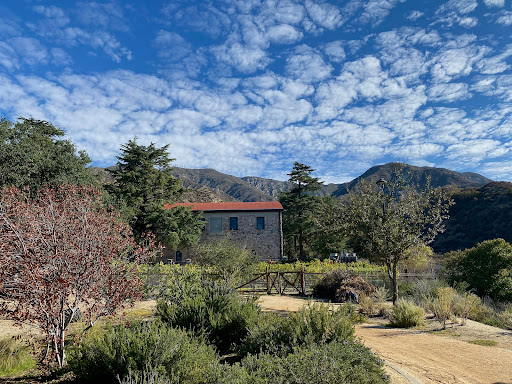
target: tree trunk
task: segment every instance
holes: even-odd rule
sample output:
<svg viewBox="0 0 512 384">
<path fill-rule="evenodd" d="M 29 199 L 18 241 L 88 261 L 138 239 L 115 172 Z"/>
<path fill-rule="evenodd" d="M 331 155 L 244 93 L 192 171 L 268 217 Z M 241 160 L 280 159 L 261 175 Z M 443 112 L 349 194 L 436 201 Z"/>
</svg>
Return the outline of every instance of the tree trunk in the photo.
<svg viewBox="0 0 512 384">
<path fill-rule="evenodd" d="M 397 270 L 397 263 L 395 262 L 390 261 L 386 263 L 388 275 L 389 278 L 392 286 L 392 295 L 393 305 L 395 305 L 398 299 L 398 291 Z"/>
</svg>

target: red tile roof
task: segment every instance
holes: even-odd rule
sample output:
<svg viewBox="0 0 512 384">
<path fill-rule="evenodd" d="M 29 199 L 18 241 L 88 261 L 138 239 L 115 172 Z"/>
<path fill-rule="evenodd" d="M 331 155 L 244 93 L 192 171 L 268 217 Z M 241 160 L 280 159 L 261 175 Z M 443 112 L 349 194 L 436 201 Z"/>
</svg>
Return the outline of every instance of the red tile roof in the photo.
<svg viewBox="0 0 512 384">
<path fill-rule="evenodd" d="M 165 204 L 165 209 L 171 209 L 176 206 L 180 206 L 191 207 L 193 211 L 254 211 L 281 210 L 283 210 L 281 203 L 277 201 L 270 201 L 266 202 L 231 202 L 209 203 L 187 203 Z"/>
</svg>

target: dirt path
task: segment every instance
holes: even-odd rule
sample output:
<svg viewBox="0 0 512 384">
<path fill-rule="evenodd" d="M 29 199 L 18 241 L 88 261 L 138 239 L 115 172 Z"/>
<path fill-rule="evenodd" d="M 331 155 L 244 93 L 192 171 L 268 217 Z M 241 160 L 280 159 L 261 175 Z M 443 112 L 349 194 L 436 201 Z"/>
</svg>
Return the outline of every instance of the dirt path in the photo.
<svg viewBox="0 0 512 384">
<path fill-rule="evenodd" d="M 512 384 L 512 332 L 470 321 L 464 326 L 450 324 L 446 331 L 439 331 L 440 325 L 436 322 L 430 321 L 427 326 L 421 329 L 397 329 L 386 327 L 384 320 L 356 325 L 356 334 L 364 344 L 386 361 L 386 370 L 391 377 L 393 384 L 418 383 L 424 384 L 439 383 L 447 384 L 470 383 L 503 383 Z M 303 299 L 287 296 L 261 296 L 260 305 L 264 311 L 296 311 L 308 303 Z M 496 342 L 496 346 L 483 346 L 470 343 L 475 340 L 490 340 Z"/>
</svg>

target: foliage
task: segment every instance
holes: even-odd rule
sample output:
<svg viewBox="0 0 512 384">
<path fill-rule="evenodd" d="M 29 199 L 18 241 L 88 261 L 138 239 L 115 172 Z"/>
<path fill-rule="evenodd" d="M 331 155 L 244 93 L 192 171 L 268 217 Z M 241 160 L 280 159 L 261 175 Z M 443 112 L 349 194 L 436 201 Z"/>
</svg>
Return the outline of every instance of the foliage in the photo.
<svg viewBox="0 0 512 384">
<path fill-rule="evenodd" d="M 91 162 L 85 151 L 76 152 L 75 146 L 68 140 L 61 139 L 66 133 L 48 122 L 34 119 L 19 118 L 16 124 L 4 119 L 0 119 L 0 189 L 7 186 L 22 187 L 28 187 L 31 192 L 35 192 L 48 183 L 53 186 L 64 183 L 75 184 L 87 184 L 92 182 L 93 178 L 87 166 Z"/>
<path fill-rule="evenodd" d="M 196 256 L 195 259 L 200 266 L 213 267 L 212 273 L 219 273 L 221 279 L 235 286 L 239 284 L 243 278 L 247 278 L 254 265 L 259 261 L 258 257 L 249 250 L 242 244 L 230 240 L 230 237 L 224 237 L 215 241 L 201 243 L 195 247 L 194 252 Z"/>
<path fill-rule="evenodd" d="M 512 245 L 501 239 L 485 241 L 476 245 L 476 247 L 463 251 L 451 253 L 446 266 L 447 273 L 451 282 L 463 282 L 467 283 L 469 288 L 475 290 L 478 295 L 483 296 L 488 296 L 494 299 L 506 301 L 512 301 Z"/>
<path fill-rule="evenodd" d="M 274 263 L 270 264 L 266 262 L 260 262 L 253 267 L 253 273 L 264 273 L 268 267 L 270 271 L 281 272 L 301 271 L 303 265 L 306 273 L 326 273 L 341 269 L 346 270 L 359 275 L 378 275 L 385 272 L 385 267 L 376 264 L 372 264 L 365 261 L 359 261 L 347 264 L 334 262 L 330 260 L 325 260 L 313 259 L 313 260 L 302 262 L 301 261 L 291 262 Z"/>
<path fill-rule="evenodd" d="M 33 368 L 35 369 L 36 363 L 27 345 L 20 339 L 11 337 L 12 338 L 6 338 L 0 339 L 0 377 L 7 377 L 17 375 Z"/>
<path fill-rule="evenodd" d="M 173 301 L 158 300 L 156 313 L 163 321 L 171 326 L 184 328 L 204 337 L 222 353 L 236 351 L 242 339 L 246 337 L 250 327 L 259 320 L 260 309 L 253 300 L 244 300 L 232 288 L 203 280 L 198 287 L 189 288 L 187 294 L 175 297 Z"/>
<path fill-rule="evenodd" d="M 319 198 L 312 195 L 309 193 L 319 189 L 321 185 L 318 178 L 311 177 L 311 173 L 315 171 L 310 167 L 301 163 L 295 162 L 292 171 L 288 175 L 290 176 L 289 181 L 293 186 L 289 190 L 280 194 L 279 199 L 284 208 L 283 217 L 283 233 L 285 244 L 285 252 L 290 259 L 294 259 L 305 260 L 307 255 L 307 247 L 311 240 L 314 229 L 313 215 L 318 204 Z"/>
<path fill-rule="evenodd" d="M 440 234 L 432 244 L 435 252 L 440 253 L 445 253 L 453 250 L 464 249 L 475 247 L 477 243 L 497 238 L 501 238 L 512 244 L 512 182 L 491 182 L 480 187 L 474 188 L 467 188 L 454 192 L 453 197 L 455 205 L 450 208 L 450 218 L 446 223 L 446 229 L 444 233 Z"/>
<path fill-rule="evenodd" d="M 429 272 L 431 264 L 433 261 L 432 257 L 433 255 L 433 250 L 428 246 L 424 244 L 420 244 L 411 247 L 404 251 L 403 255 L 403 259 L 401 263 L 401 270 L 411 273 L 411 272 L 422 273 Z"/>
<path fill-rule="evenodd" d="M 127 226 L 120 222 L 117 214 L 102 207 L 98 189 L 91 187 L 81 187 L 62 185 L 56 189 L 44 188 L 32 199 L 26 192 L 11 188 L 4 189 L 0 202 L 0 297 L 7 299 L 0 306 L 0 314 L 5 315 L 19 323 L 29 323 L 37 326 L 45 336 L 47 345 L 52 352 L 51 358 L 61 366 L 65 365 L 64 340 L 69 323 L 73 321 L 79 311 L 90 327 L 99 317 L 111 314 L 126 303 L 135 301 L 142 296 L 143 283 L 134 271 L 137 264 L 148 259 L 152 247 L 142 248 L 136 245 Z M 127 258 L 133 263 L 126 263 Z"/>
<path fill-rule="evenodd" d="M 350 300 L 352 294 L 360 295 L 362 294 L 371 295 L 377 288 L 359 276 L 353 274 L 347 270 L 339 269 L 325 275 L 323 279 L 314 286 L 313 293 L 314 296 L 326 298 L 336 302 L 344 302 Z"/>
<path fill-rule="evenodd" d="M 116 377 L 129 378 L 144 372 L 155 370 L 159 376 L 164 376 L 173 383 L 201 383 L 216 382 L 218 371 L 218 365 L 214 349 L 197 339 L 192 338 L 184 331 L 171 328 L 158 321 L 138 323 L 114 327 L 108 326 L 105 331 L 92 333 L 85 338 L 80 348 L 76 347 L 71 350 L 69 367 L 81 382 L 115 382 Z"/>
<path fill-rule="evenodd" d="M 389 383 L 389 379 L 383 370 L 383 363 L 366 348 L 361 344 L 351 341 L 334 341 L 327 344 L 316 344 L 304 345 L 294 348 L 292 353 L 282 356 L 278 356 L 271 353 L 265 353 L 257 355 L 250 355 L 241 361 L 241 366 L 236 365 L 231 370 L 231 375 L 226 375 L 224 383 L 231 383 L 264 384 L 268 383 L 279 384 L 318 384 L 341 383 L 351 384 L 376 383 Z"/>
<path fill-rule="evenodd" d="M 481 302 L 479 297 L 472 293 L 468 292 L 463 292 L 456 295 L 455 299 L 454 308 L 454 312 L 456 316 L 462 318 L 462 323 L 464 326 L 466 319 L 470 317 L 472 313 L 476 311 Z"/>
<path fill-rule="evenodd" d="M 148 146 L 138 145 L 135 139 L 121 146 L 121 153 L 118 157 L 117 168 L 111 172 L 114 178 L 114 183 L 106 186 L 108 191 L 117 199 L 117 205 L 126 221 L 130 223 L 137 241 L 146 233 L 152 232 L 158 240 L 171 248 L 188 247 L 196 244 L 199 239 L 203 225 L 199 215 L 193 213 L 189 208 L 181 207 L 166 209 L 164 205 L 174 202 L 182 192 L 182 187 L 180 181 L 172 175 L 170 164 L 174 159 L 170 159 L 167 151 L 168 145 L 158 148 L 152 143 Z"/>
<path fill-rule="evenodd" d="M 162 262 L 152 265 L 142 265 L 138 267 L 137 271 L 140 277 L 146 280 L 145 288 L 146 290 L 146 297 L 151 298 L 159 298 L 172 303 L 177 303 L 181 302 L 182 298 L 188 296 L 193 296 L 199 293 L 201 289 L 202 273 L 202 268 L 195 264 L 189 264 L 182 266 L 178 264 L 164 264 Z"/>
<path fill-rule="evenodd" d="M 140 371 L 129 371 L 128 374 L 121 379 L 119 376 L 117 376 L 119 384 L 180 384 L 174 381 L 170 381 L 165 374 L 160 373 L 157 369 L 153 368 L 147 368 Z"/>
<path fill-rule="evenodd" d="M 422 307 L 416 306 L 413 302 L 403 299 L 399 299 L 393 307 L 390 319 L 391 325 L 395 327 L 405 328 L 417 326 L 422 325 L 424 322 L 425 313 Z"/>
<path fill-rule="evenodd" d="M 443 287 L 438 289 L 437 295 L 430 304 L 429 308 L 434 314 L 443 324 L 443 329 L 446 329 L 446 320 L 447 320 L 454 315 L 454 304 L 457 293 L 454 288 L 448 287 Z"/>
<path fill-rule="evenodd" d="M 393 302 L 396 303 L 398 296 L 398 265 L 404 258 L 405 252 L 412 247 L 430 243 L 443 228 L 442 221 L 447 218 L 448 207 L 453 203 L 444 190 L 431 188 L 428 184 L 424 189 L 418 189 L 408 185 L 403 171 L 403 167 L 397 166 L 394 177 L 389 181 L 381 189 L 374 185 L 363 184 L 360 190 L 349 193 L 348 202 L 340 201 L 339 209 L 337 214 L 338 220 L 337 228 L 342 234 L 350 236 L 354 249 L 373 260 L 384 263 L 387 267 L 388 275 L 392 285 Z"/>
<path fill-rule="evenodd" d="M 286 317 L 271 313 L 263 314 L 260 321 L 253 325 L 242 345 L 242 354 L 270 353 L 284 355 L 292 352 L 294 347 L 315 344 L 323 344 L 335 341 L 354 341 L 354 323 L 362 320 L 361 316 L 356 314 L 354 306 L 346 304 L 336 311 L 320 304 L 311 304 L 295 313 L 291 313 Z"/>
</svg>

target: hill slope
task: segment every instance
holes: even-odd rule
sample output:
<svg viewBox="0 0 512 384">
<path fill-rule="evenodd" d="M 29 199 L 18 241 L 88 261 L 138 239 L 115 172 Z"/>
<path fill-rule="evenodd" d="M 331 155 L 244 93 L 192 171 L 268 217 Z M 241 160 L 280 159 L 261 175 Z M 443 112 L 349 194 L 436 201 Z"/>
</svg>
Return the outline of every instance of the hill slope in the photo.
<svg viewBox="0 0 512 384">
<path fill-rule="evenodd" d="M 442 253 L 453 250 L 473 247 L 476 243 L 486 240 L 498 238 L 503 238 L 508 242 L 512 242 L 512 182 L 491 182 L 481 187 L 475 188 L 467 188 L 454 193 L 453 198 L 456 204 L 450 208 L 450 219 L 446 221 L 446 231 L 438 235 L 432 246 L 435 252 Z"/>
<path fill-rule="evenodd" d="M 232 201 L 233 199 L 246 202 L 257 201 L 266 201 L 273 200 L 273 197 L 267 194 L 260 189 L 254 186 L 240 178 L 222 173 L 212 169 L 195 169 L 173 168 L 173 175 L 183 181 L 184 188 L 193 188 L 206 187 L 212 189 L 220 195 L 228 196 L 225 201 Z"/>
</svg>

